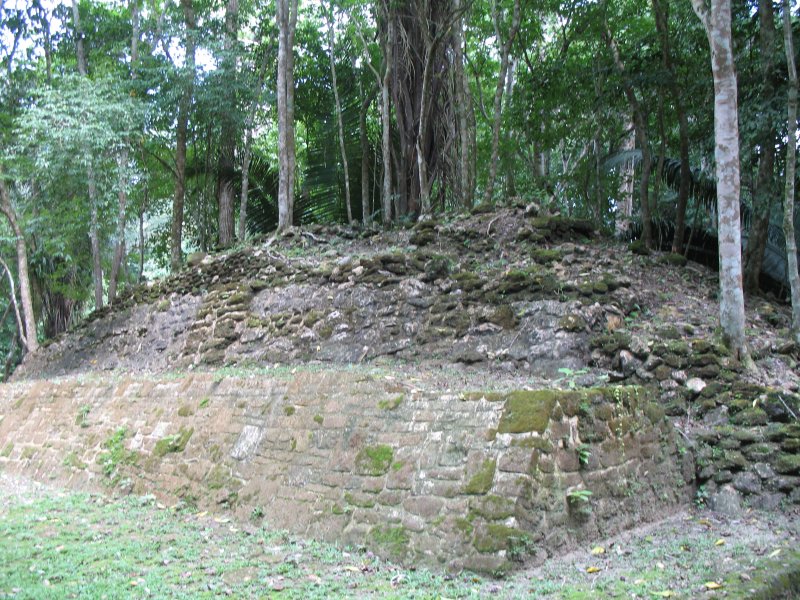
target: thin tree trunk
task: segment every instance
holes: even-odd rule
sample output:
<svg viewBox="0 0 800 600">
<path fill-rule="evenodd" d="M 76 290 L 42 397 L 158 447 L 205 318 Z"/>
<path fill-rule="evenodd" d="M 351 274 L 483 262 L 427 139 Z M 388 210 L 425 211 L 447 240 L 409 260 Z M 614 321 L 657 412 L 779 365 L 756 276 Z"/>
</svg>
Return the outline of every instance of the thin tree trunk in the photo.
<svg viewBox="0 0 800 600">
<path fill-rule="evenodd" d="M 4 179 L 2 169 L 0 169 L 0 211 L 7 219 L 14 235 L 17 261 L 17 268 L 20 291 L 20 297 L 25 325 L 24 332 L 20 332 L 23 343 L 29 352 L 35 352 L 38 348 L 38 343 L 36 329 L 36 323 L 33 306 L 27 252 L 27 245 L 10 200 L 10 195 Z"/>
<path fill-rule="evenodd" d="M 632 110 L 636 135 L 642 154 L 642 176 L 640 182 L 640 206 L 642 222 L 642 241 L 648 247 L 652 247 L 652 233 L 651 214 L 649 200 L 649 182 L 651 162 L 651 156 L 647 132 L 647 118 L 628 77 L 616 43 L 612 36 L 607 23 L 605 23 L 605 35 L 607 44 L 612 52 L 615 68 L 622 79 L 624 92 Z"/>
<path fill-rule="evenodd" d="M 253 127 L 256 112 L 261 100 L 268 61 L 265 58 L 262 62 L 257 81 L 257 93 L 256 98 L 251 107 L 246 119 L 245 128 L 245 136 L 242 160 L 242 185 L 240 199 L 239 225 L 238 236 L 240 241 L 245 241 L 247 233 L 246 225 L 249 191 L 249 173 L 251 158 L 253 131 Z"/>
<path fill-rule="evenodd" d="M 621 178 L 619 189 L 620 200 L 619 215 L 615 222 L 615 228 L 616 234 L 620 237 L 626 234 L 633 212 L 633 199 L 635 168 L 633 158 L 624 162 L 620 169 Z M 625 135 L 620 148 L 622 152 L 632 152 L 635 148 L 635 139 L 634 126 L 632 120 L 629 116 L 626 126 L 626 131 L 631 132 Z"/>
<path fill-rule="evenodd" d="M 147 186 L 145 185 L 143 202 L 139 212 L 139 217 L 138 221 L 139 227 L 139 269 L 138 282 L 140 283 L 144 281 L 144 263 L 145 247 L 144 224 L 144 216 L 148 200 L 148 196 L 149 192 Z"/>
<path fill-rule="evenodd" d="M 457 180 L 460 189 L 459 200 L 461 207 L 468 210 L 472 207 L 474 199 L 474 185 L 471 170 L 474 163 L 474 156 L 470 150 L 470 134 L 472 130 L 469 118 L 469 110 L 471 106 L 471 96 L 464 66 L 464 19 L 462 15 L 456 27 L 455 54 L 454 61 L 455 65 L 455 96 L 458 134 L 459 140 L 459 162 Z M 461 10 L 460 0 L 454 0 L 454 10 Z"/>
<path fill-rule="evenodd" d="M 371 220 L 370 193 L 369 164 L 370 147 L 367 132 L 367 125 L 366 120 L 369 107 L 374 97 L 374 87 L 372 94 L 368 93 L 362 102 L 359 117 L 359 137 L 361 153 L 361 190 L 362 212 L 362 222 L 365 226 L 370 224 Z"/>
<path fill-rule="evenodd" d="M 692 6 L 705 28 L 710 46 L 715 102 L 714 110 L 716 175 L 717 183 L 720 296 L 720 322 L 725 340 L 733 354 L 748 365 L 753 366 L 746 347 L 745 326 L 745 312 L 742 282 L 739 141 L 737 90 L 731 31 L 731 0 L 712 0 L 710 10 L 703 0 L 692 0 Z"/>
<path fill-rule="evenodd" d="M 278 230 L 285 230 L 293 225 L 294 179 L 295 157 L 294 123 L 293 74 L 293 46 L 297 15 L 297 0 L 276 0 L 277 16 L 279 35 L 277 90 L 279 142 L 279 191 L 278 195 L 279 217 Z"/>
<path fill-rule="evenodd" d="M 392 174 L 391 135 L 391 120 L 390 91 L 392 72 L 393 58 L 391 54 L 392 50 L 390 43 L 394 36 L 394 21 L 388 14 L 387 8 L 387 41 L 384 47 L 384 55 L 385 69 L 381 89 L 382 154 L 383 158 L 382 220 L 385 226 L 392 222 Z"/>
<path fill-rule="evenodd" d="M 345 144 L 342 109 L 339 96 L 335 63 L 334 7 L 333 2 L 330 3 L 328 18 L 328 34 L 330 67 L 335 106 L 335 114 L 337 115 L 338 131 L 341 158 L 344 175 L 345 191 L 345 204 L 347 212 L 348 224 L 353 225 L 353 219 L 350 189 L 349 168 Z"/>
<path fill-rule="evenodd" d="M 767 243 L 772 199 L 775 194 L 774 177 L 775 145 L 777 134 L 775 122 L 768 113 L 763 120 L 758 135 L 758 144 L 761 149 L 753 198 L 753 209 L 747 243 L 743 258 L 743 269 L 744 291 L 753 293 L 759 290 L 759 280 Z M 760 0 L 758 12 L 761 59 L 761 76 L 764 83 L 760 93 L 761 101 L 765 104 L 771 103 L 775 95 L 773 66 L 776 52 L 775 42 L 776 28 L 772 0 Z"/>
<path fill-rule="evenodd" d="M 788 137 L 786 161 L 785 188 L 783 219 L 783 228 L 786 241 L 787 265 L 787 271 L 790 287 L 792 306 L 792 329 L 794 341 L 800 345 L 800 275 L 798 271 L 798 264 L 796 238 L 793 215 L 794 209 L 796 158 L 797 120 L 798 106 L 798 80 L 795 59 L 791 20 L 791 13 L 789 0 L 783 0 L 783 24 L 785 51 L 787 61 L 789 82 L 787 106 L 788 124 Z"/>
<path fill-rule="evenodd" d="M 236 128 L 233 115 L 235 103 L 236 71 L 236 61 L 232 56 L 238 36 L 238 15 L 239 5 L 238 0 L 227 0 L 225 11 L 225 27 L 223 69 L 226 85 L 223 94 L 225 107 L 221 114 L 221 125 L 216 180 L 216 192 L 218 207 L 218 225 L 219 247 L 228 249 L 233 243 L 235 238 L 234 225 L 234 158 L 236 143 Z"/>
<path fill-rule="evenodd" d="M 94 290 L 95 310 L 99 310 L 103 305 L 103 280 L 102 265 L 100 253 L 99 230 L 99 210 L 96 183 L 93 165 L 93 157 L 90 155 L 87 169 L 88 191 L 90 206 L 90 239 L 92 259 L 92 269 Z M 85 35 L 81 26 L 79 9 L 77 0 L 72 0 L 72 12 L 76 41 L 76 55 L 79 72 L 83 77 L 88 78 L 88 64 L 84 44 Z"/>
<path fill-rule="evenodd" d="M 119 176 L 118 207 L 115 250 L 109 279 L 108 300 L 109 304 L 113 303 L 116 297 L 116 293 L 120 269 L 125 253 L 125 236 L 127 201 L 127 177 L 125 176 L 128 166 L 128 149 L 124 146 L 119 157 L 118 164 L 120 172 Z"/>
<path fill-rule="evenodd" d="M 499 156 L 499 143 L 502 109 L 502 100 L 509 64 L 510 51 L 520 26 L 520 0 L 514 0 L 512 23 L 506 40 L 502 42 L 502 35 L 500 29 L 500 18 L 498 0 L 493 1 L 493 15 L 495 34 L 499 48 L 501 64 L 495 91 L 492 131 L 492 145 L 488 177 L 483 199 L 484 203 L 490 203 L 493 196 Z"/>
<path fill-rule="evenodd" d="M 184 15 L 186 56 L 184 68 L 183 90 L 179 103 L 176 130 L 176 164 L 175 173 L 176 177 L 172 211 L 171 242 L 171 272 L 177 272 L 181 267 L 183 261 L 182 246 L 182 234 L 184 215 L 186 176 L 186 157 L 189 115 L 191 108 L 193 94 L 195 73 L 195 59 L 196 41 L 195 37 L 196 19 L 192 0 L 180 0 Z"/>
</svg>

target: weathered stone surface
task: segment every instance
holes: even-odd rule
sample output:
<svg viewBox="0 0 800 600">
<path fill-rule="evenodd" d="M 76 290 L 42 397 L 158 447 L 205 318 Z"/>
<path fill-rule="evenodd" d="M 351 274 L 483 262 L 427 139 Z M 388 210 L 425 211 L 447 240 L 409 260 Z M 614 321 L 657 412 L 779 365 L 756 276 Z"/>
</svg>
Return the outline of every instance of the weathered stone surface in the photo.
<svg viewBox="0 0 800 600">
<path fill-rule="evenodd" d="M 762 486 L 761 479 L 756 473 L 748 471 L 739 473 L 733 478 L 733 486 L 736 490 L 745 494 L 759 494 Z"/>
<path fill-rule="evenodd" d="M 86 489 L 105 489 L 125 483 L 124 492 L 153 493 L 168 504 L 189 497 L 202 508 L 231 510 L 244 519 L 258 505 L 275 526 L 345 542 L 366 543 L 375 551 L 395 559 L 501 568 L 523 538 L 537 540 L 537 552 L 558 552 L 573 546 L 599 527 L 607 534 L 632 526 L 631 513 L 641 522 L 657 518 L 689 493 L 664 493 L 683 481 L 683 467 L 671 458 L 679 456 L 662 414 L 652 416 L 652 392 L 639 388 L 602 388 L 591 390 L 446 393 L 419 390 L 399 380 L 356 371 L 299 370 L 288 376 L 222 377 L 211 373 L 145 380 L 133 378 L 42 381 L 0 385 L 0 468 Z M 564 490 L 591 490 L 591 518 L 583 522 L 568 514 Z M 97 460 L 115 435 L 119 445 L 113 478 L 107 477 Z M 648 472 L 648 484 L 633 497 L 626 492 L 634 474 Z M 75 423 L 86 405 L 85 427 Z"/>
<path fill-rule="evenodd" d="M 710 496 L 709 505 L 712 510 L 731 516 L 739 516 L 742 512 L 741 495 L 731 485 L 725 485 Z"/>
</svg>

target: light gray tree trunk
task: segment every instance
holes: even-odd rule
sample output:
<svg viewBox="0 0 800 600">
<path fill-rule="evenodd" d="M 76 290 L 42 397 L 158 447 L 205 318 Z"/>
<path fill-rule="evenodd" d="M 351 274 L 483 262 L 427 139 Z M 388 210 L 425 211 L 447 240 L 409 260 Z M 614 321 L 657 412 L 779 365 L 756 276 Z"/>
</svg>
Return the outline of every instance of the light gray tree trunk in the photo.
<svg viewBox="0 0 800 600">
<path fill-rule="evenodd" d="M 89 164 L 87 168 L 88 192 L 90 207 L 90 240 L 92 259 L 92 268 L 94 289 L 95 309 L 99 310 L 103 305 L 103 280 L 102 265 L 100 253 L 99 230 L 99 210 L 95 175 L 93 165 L 93 156 L 88 156 Z M 79 72 L 82 76 L 88 78 L 88 64 L 84 44 L 84 33 L 81 26 L 79 9 L 77 0 L 72 0 L 72 12 L 76 43 L 76 55 Z"/>
<path fill-rule="evenodd" d="M 338 90 L 335 61 L 334 8 L 333 2 L 330 3 L 328 18 L 328 34 L 330 67 L 335 106 L 335 112 L 337 116 L 339 144 L 344 177 L 345 189 L 345 200 L 348 222 L 352 226 L 353 220 L 350 189 L 349 169 L 346 151 L 344 134 L 342 110 Z"/>
<path fill-rule="evenodd" d="M 652 236 L 651 215 L 649 195 L 649 180 L 652 160 L 647 132 L 648 119 L 641 102 L 639 102 L 620 55 L 618 47 L 611 33 L 608 23 L 605 23 L 605 35 L 607 44 L 612 53 L 615 68 L 622 79 L 624 92 L 630 106 L 633 117 L 635 132 L 642 154 L 642 174 L 640 182 L 640 206 L 642 222 L 642 240 L 647 247 L 652 246 Z"/>
<path fill-rule="evenodd" d="M 710 47 L 715 101 L 714 111 L 716 178 L 717 182 L 720 295 L 720 321 L 725 341 L 735 356 L 751 367 L 752 363 L 747 350 L 745 332 L 745 314 L 742 273 L 740 206 L 740 163 L 737 88 L 731 32 L 731 0 L 711 0 L 710 8 L 703 0 L 692 0 L 693 9 L 704 26 Z"/>
<path fill-rule="evenodd" d="M 510 50 L 519 29 L 521 17 L 520 12 L 520 0 L 514 0 L 512 21 L 507 37 L 504 41 L 500 27 L 500 9 L 498 5 L 498 0 L 494 0 L 492 12 L 495 32 L 501 64 L 495 91 L 492 131 L 492 146 L 488 176 L 483 201 L 488 204 L 492 199 L 497 171 L 499 156 L 499 142 L 502 111 L 502 99 L 508 71 Z"/>
<path fill-rule="evenodd" d="M 25 325 L 24 332 L 20 331 L 20 335 L 26 348 L 30 352 L 35 352 L 38 348 L 35 316 L 33 308 L 27 253 L 27 244 L 17 218 L 16 213 L 11 204 L 10 195 L 4 179 L 3 169 L 0 169 L 0 211 L 7 219 L 14 235 L 17 261 L 17 267 L 23 316 Z"/>
<path fill-rule="evenodd" d="M 279 215 L 278 230 L 285 230 L 293 225 L 294 179 L 295 160 L 294 111 L 293 47 L 297 16 L 297 0 L 276 0 L 277 21 L 279 32 L 279 38 L 277 84 L 279 167 L 279 184 L 278 199 Z"/>
<path fill-rule="evenodd" d="M 469 210 L 473 206 L 474 196 L 474 177 L 475 155 L 471 150 L 471 137 L 474 133 L 474 127 L 469 117 L 472 100 L 470 89 L 464 66 L 464 16 L 458 19 L 455 31 L 456 36 L 454 65 L 455 69 L 455 94 L 459 150 L 459 162 L 457 183 L 460 189 L 458 199 L 462 208 Z M 460 0 L 454 0 L 454 10 L 461 11 L 461 5 Z"/>
<path fill-rule="evenodd" d="M 791 21 L 791 13 L 789 0 L 783 0 L 783 24 L 785 51 L 788 69 L 789 85 L 787 105 L 788 121 L 788 137 L 785 176 L 785 192 L 783 218 L 783 229 L 786 240 L 787 270 L 790 286 L 792 306 L 792 330 L 794 341 L 800 345 L 800 276 L 798 269 L 797 249 L 793 215 L 794 211 L 796 156 L 797 122 L 798 104 L 798 80 L 795 60 Z"/>
<path fill-rule="evenodd" d="M 183 89 L 179 103 L 176 130 L 176 162 L 175 171 L 176 179 L 173 200 L 171 234 L 171 272 L 177 272 L 181 267 L 183 261 L 182 248 L 182 232 L 184 217 L 186 174 L 186 157 L 188 130 L 188 123 L 194 87 L 196 41 L 195 37 L 196 19 L 192 0 L 180 0 L 184 15 L 185 33 L 185 57 Z"/>
<path fill-rule="evenodd" d="M 227 82 L 223 96 L 225 104 L 230 108 L 221 115 L 221 125 L 216 186 L 216 191 L 218 206 L 218 225 L 219 245 L 223 248 L 231 247 L 235 239 L 234 224 L 234 159 L 237 129 L 232 114 L 234 110 L 236 78 L 236 62 L 232 55 L 234 51 L 238 35 L 238 18 L 239 4 L 238 0 L 227 0 L 225 7 L 225 27 L 223 69 Z"/>
<path fill-rule="evenodd" d="M 239 241 L 244 241 L 246 238 L 246 223 L 249 193 L 249 173 L 251 158 L 253 131 L 253 127 L 255 119 L 255 114 L 261 99 L 268 60 L 264 60 L 260 69 L 257 84 L 257 93 L 254 101 L 246 118 L 245 129 L 245 137 L 242 158 L 242 179 L 240 201 L 239 223 L 238 236 Z"/>
<path fill-rule="evenodd" d="M 394 36 L 394 19 L 388 18 L 386 39 L 388 40 L 384 48 L 384 55 L 385 69 L 381 86 L 381 111 L 382 133 L 383 175 L 382 200 L 382 221 L 386 226 L 392 222 L 392 184 L 391 131 L 391 117 L 390 94 L 393 58 L 391 54 L 392 50 L 390 43 Z M 388 8 L 386 11 L 388 16 Z"/>
</svg>

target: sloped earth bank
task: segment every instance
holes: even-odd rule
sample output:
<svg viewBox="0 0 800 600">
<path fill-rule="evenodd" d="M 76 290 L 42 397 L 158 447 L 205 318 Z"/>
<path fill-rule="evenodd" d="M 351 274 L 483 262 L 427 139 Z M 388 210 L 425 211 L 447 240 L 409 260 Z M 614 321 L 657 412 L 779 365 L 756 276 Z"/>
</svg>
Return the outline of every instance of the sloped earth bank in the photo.
<svg viewBox="0 0 800 600">
<path fill-rule="evenodd" d="M 115 307 L 91 315 L 87 322 L 27 359 L 13 377 L 27 390 L 26 379 L 103 372 L 113 379 L 168 378 L 175 372 L 211 371 L 213 379 L 298 368 L 333 372 L 357 366 L 403 382 L 401 393 L 382 388 L 374 423 L 390 423 L 397 395 L 425 389 L 431 401 L 463 396 L 496 416 L 471 432 L 470 444 L 484 443 L 481 452 L 470 454 L 462 436 L 438 440 L 445 470 L 457 466 L 460 495 L 482 488 L 498 448 L 525 449 L 527 462 L 504 470 L 497 464 L 480 506 L 466 498 L 465 523 L 454 523 L 476 556 L 508 559 L 509 554 L 542 560 L 535 545 L 513 531 L 518 525 L 535 531 L 523 512 L 512 517 L 492 498 L 503 485 L 493 474 L 518 472 L 530 479 L 553 459 L 563 495 L 572 493 L 578 509 L 584 499 L 588 474 L 619 466 L 598 462 L 610 443 L 642 450 L 641 440 L 624 440 L 625 435 L 644 435 L 666 415 L 671 422 L 655 460 L 667 463 L 689 485 L 685 496 L 673 477 L 665 507 L 697 491 L 697 499 L 738 519 L 751 507 L 794 517 L 800 498 L 799 349 L 788 340 L 788 308 L 766 298 L 748 298 L 748 335 L 758 370 L 746 373 L 717 341 L 717 274 L 675 256 L 645 253 L 599 237 L 588 222 L 541 213 L 535 206 L 519 206 L 383 234 L 317 227 L 217 257 L 194 256 L 188 269 L 162 282 L 131 290 Z M 532 389 L 606 387 L 609 383 L 642 389 L 649 401 L 623 418 L 599 405 L 585 412 L 581 405 L 543 415 L 557 427 L 540 432 L 535 420 L 518 432 L 500 432 L 501 414 L 515 413 L 514 394 L 521 394 L 526 407 Z M 124 457 L 147 437 L 149 453 L 168 461 L 195 443 L 188 419 L 199 416 L 203 398 L 186 407 L 176 396 L 158 400 L 171 416 L 163 425 L 155 413 L 142 430 L 133 427 L 114 442 Z M 70 400 L 75 426 L 103 427 L 67 468 L 92 473 L 101 468 L 81 467 L 97 457 L 118 430 L 114 417 L 95 424 L 86 415 L 103 407 L 101 393 L 82 403 L 78 395 Z M 37 472 L 35 454 L 50 455 L 46 433 L 16 443 L 9 438 L 11 408 L 3 406 L 6 423 L 0 422 L 0 462 L 21 472 Z M 517 497 L 563 515 L 553 521 L 556 534 L 571 540 L 563 549 L 618 529 L 595 526 L 575 537 L 574 519 L 581 512 L 527 492 Z M 238 461 L 262 442 L 241 428 L 229 431 L 233 450 L 215 462 Z M 368 467 L 405 446 L 387 439 L 349 445 L 355 465 L 358 451 L 371 448 Z M 303 415 L 306 430 L 330 421 L 322 412 L 326 404 L 314 387 L 298 392 L 322 403 L 318 413 Z M 375 508 L 350 491 L 350 503 L 330 510 L 352 516 Z M 660 484 L 646 467 L 625 475 L 652 489 Z M 396 524 L 372 540 L 402 548 Z M 604 515 L 613 514 L 614 489 L 594 499 Z M 236 505 L 240 497 L 213 476 L 221 501 Z M 291 418 L 285 397 L 272 398 L 270 415 Z M 656 517 L 628 506 L 625 526 Z M 193 468 L 186 466 L 167 491 L 171 493 Z M 493 560 L 462 565 L 491 571 Z M 558 427 L 584 427 L 559 439 Z M 194 479 L 208 483 L 211 472 L 202 471 Z M 136 408 L 129 406 L 127 416 L 134 426 Z M 214 463 L 213 442 L 204 448 Z M 416 414 L 404 419 L 413 430 Z M 543 447 L 537 437 L 557 444 Z M 646 452 L 635 460 L 654 460 Z M 416 504 L 409 512 L 429 510 Z"/>
<path fill-rule="evenodd" d="M 780 514 L 750 513 L 734 520 L 705 510 L 691 510 L 610 539 L 600 540 L 537 567 L 521 569 L 502 579 L 488 579 L 466 573 L 451 575 L 401 567 L 379 559 L 362 546 L 334 547 L 269 529 L 267 517 L 255 512 L 245 522 L 157 503 L 152 496 L 131 496 L 113 501 L 101 496 L 80 495 L 0 472 L 0 598 L 141 597 L 178 598 L 217 597 L 358 598 L 458 598 L 481 597 L 516 598 L 651 598 L 658 597 L 795 598 L 800 591 L 800 560 L 797 521 Z"/>
</svg>

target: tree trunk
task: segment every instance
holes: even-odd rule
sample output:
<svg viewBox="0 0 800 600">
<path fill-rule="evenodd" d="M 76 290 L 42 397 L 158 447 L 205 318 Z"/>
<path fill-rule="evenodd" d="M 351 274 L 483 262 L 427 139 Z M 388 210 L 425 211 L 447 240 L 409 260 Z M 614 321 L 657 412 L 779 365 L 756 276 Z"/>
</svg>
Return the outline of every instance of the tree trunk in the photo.
<svg viewBox="0 0 800 600">
<path fill-rule="evenodd" d="M 120 269 L 125 253 L 125 234 L 127 202 L 127 177 L 125 176 L 128 166 L 128 151 L 126 146 L 122 150 L 118 160 L 119 174 L 118 207 L 115 248 L 111 271 L 109 279 L 108 300 L 109 304 L 113 303 L 116 297 L 116 293 Z"/>
<path fill-rule="evenodd" d="M 637 98 L 631 82 L 628 77 L 616 43 L 612 36 L 607 23 L 605 23 L 605 35 L 607 44 L 612 52 L 615 67 L 623 82 L 623 89 L 632 111 L 636 136 L 642 152 L 642 175 L 640 183 L 640 206 L 642 222 L 642 241 L 648 247 L 652 247 L 652 231 L 651 214 L 649 200 L 649 182 L 651 162 L 651 157 L 647 132 L 647 117 L 640 103 Z"/>
<path fill-rule="evenodd" d="M 391 141 L 391 118 L 390 91 L 393 60 L 391 42 L 394 36 L 394 21 L 387 15 L 387 31 L 386 36 L 387 40 L 384 46 L 384 55 L 385 69 L 381 89 L 382 156 L 383 160 L 382 216 L 382 221 L 386 226 L 392 222 L 392 166 Z"/>
<path fill-rule="evenodd" d="M 2 169 L 0 169 L 0 211 L 7 219 L 14 235 L 17 261 L 17 267 L 20 291 L 20 296 L 23 312 L 25 327 L 23 343 L 29 352 L 35 352 L 38 348 L 38 344 L 30 281 L 27 252 L 27 245 L 10 200 L 10 195 L 4 179 Z M 21 337 L 24 332 L 20 332 Z"/>
<path fill-rule="evenodd" d="M 92 259 L 92 269 L 94 290 L 95 310 L 99 310 L 103 305 L 103 280 L 102 265 L 100 253 L 99 230 L 99 210 L 95 177 L 92 158 L 90 155 L 87 170 L 88 192 L 90 207 L 90 239 Z M 82 76 L 88 78 L 88 64 L 84 44 L 85 35 L 81 26 L 79 9 L 77 0 L 72 0 L 72 12 L 76 42 L 76 55 L 79 72 Z"/>
<path fill-rule="evenodd" d="M 470 133 L 473 129 L 469 119 L 469 112 L 472 100 L 469 85 L 464 66 L 464 17 L 460 18 L 456 27 L 455 54 L 454 62 L 455 66 L 455 98 L 458 136 L 459 140 L 459 162 L 456 179 L 460 192 L 458 199 L 461 207 L 468 210 L 472 207 L 474 199 L 474 181 L 473 168 L 475 157 L 471 152 L 470 141 Z M 460 0 L 454 0 L 454 9 L 461 10 Z"/>
<path fill-rule="evenodd" d="M 262 62 L 257 81 L 257 93 L 254 101 L 246 118 L 245 129 L 245 137 L 242 155 L 242 177 L 240 203 L 238 238 L 240 242 L 244 241 L 247 235 L 246 226 L 249 192 L 249 173 L 251 158 L 253 131 L 253 127 L 255 119 L 255 114 L 261 100 L 268 61 L 265 58 Z"/>
<path fill-rule="evenodd" d="M 172 210 L 171 243 L 171 272 L 177 272 L 181 267 L 183 261 L 182 248 L 182 234 L 184 214 L 186 175 L 186 157 L 189 115 L 191 108 L 193 94 L 195 73 L 195 59 L 196 41 L 195 37 L 196 19 L 192 0 L 180 0 L 184 15 L 186 56 L 184 68 L 183 90 L 179 103 L 176 127 L 176 164 L 175 171 L 176 179 Z"/>
<path fill-rule="evenodd" d="M 682 253 L 685 232 L 686 211 L 691 181 L 691 172 L 689 158 L 688 121 L 681 93 L 678 86 L 675 71 L 672 61 L 670 45 L 668 4 L 667 0 L 652 0 L 653 13 L 660 40 L 662 56 L 662 63 L 668 75 L 668 87 L 675 103 L 678 120 L 680 163 L 680 178 L 676 210 L 675 229 L 671 251 L 675 253 Z M 658 160 L 663 160 L 663 154 Z M 659 177 L 662 175 L 659 169 Z"/>
<path fill-rule="evenodd" d="M 221 126 L 216 178 L 216 192 L 218 208 L 218 225 L 219 247 L 228 249 L 235 240 L 234 223 L 234 157 L 236 145 L 236 125 L 234 121 L 236 98 L 235 94 L 236 82 L 236 62 L 232 55 L 235 49 L 238 33 L 238 0 L 227 0 L 225 11 L 225 34 L 223 46 L 224 53 L 222 64 L 222 71 L 227 83 L 223 93 L 224 109 L 220 112 Z"/>
<path fill-rule="evenodd" d="M 618 237 L 623 237 L 627 233 L 631 218 L 633 214 L 633 200 L 635 169 L 633 158 L 624 162 L 620 169 L 620 180 L 619 193 L 620 197 L 619 208 L 619 214 L 615 222 L 615 231 Z M 628 132 L 623 139 L 620 150 L 624 152 L 630 152 L 634 150 L 636 144 L 633 121 L 630 117 L 626 121 L 625 127 Z"/>
<path fill-rule="evenodd" d="M 330 3 L 328 18 L 328 34 L 330 67 L 335 106 L 335 114 L 337 115 L 338 131 L 341 158 L 343 170 L 345 187 L 345 203 L 348 221 L 348 224 L 353 225 L 353 219 L 350 190 L 349 169 L 346 150 L 344 134 L 342 110 L 338 90 L 335 61 L 334 8 L 333 2 Z"/>
<path fill-rule="evenodd" d="M 787 145 L 785 191 L 783 218 L 783 228 L 786 241 L 787 265 L 787 272 L 790 286 L 792 305 L 792 330 L 794 341 L 800 345 L 800 276 L 798 269 L 796 234 L 794 227 L 794 209 L 796 158 L 797 120 L 798 106 L 798 80 L 795 59 L 792 31 L 790 5 L 789 0 L 783 0 L 783 28 L 789 80 L 787 107 L 788 119 L 788 137 L 790 141 Z"/>
<path fill-rule="evenodd" d="M 747 243 L 743 259 L 744 290 L 753 293 L 759 290 L 759 280 L 767 243 L 772 199 L 775 194 L 774 177 L 775 145 L 777 137 L 776 125 L 767 110 L 758 133 L 758 144 L 761 149 L 753 198 L 753 210 Z M 775 39 L 776 31 L 772 0 L 760 0 L 758 9 L 761 62 L 761 76 L 763 84 L 759 98 L 764 105 L 771 103 L 775 97 L 774 74 L 774 64 L 776 49 Z"/>
<path fill-rule="evenodd" d="M 703 0 L 692 0 L 693 9 L 703 23 L 710 46 L 715 101 L 714 112 L 716 177 L 717 183 L 720 294 L 720 321 L 725 341 L 735 356 L 747 364 L 752 365 L 746 346 L 745 329 L 745 313 L 742 278 L 740 207 L 740 179 L 738 109 L 737 89 L 731 33 L 731 0 L 712 0 L 710 10 Z"/>
<path fill-rule="evenodd" d="M 285 230 L 293 225 L 294 179 L 295 157 L 294 123 L 293 118 L 294 108 L 293 91 L 294 86 L 293 73 L 293 46 L 297 15 L 297 0 L 276 0 L 277 20 L 279 35 L 277 86 L 278 123 L 279 137 L 279 188 L 278 197 L 279 217 L 278 230 Z"/>
<path fill-rule="evenodd" d="M 514 0 L 512 22 L 506 39 L 502 42 L 502 34 L 500 28 L 500 9 L 498 5 L 498 0 L 493 1 L 493 18 L 496 38 L 500 55 L 500 70 L 495 90 L 492 132 L 492 145 L 488 177 L 483 200 L 488 205 L 492 200 L 499 156 L 499 141 L 502 111 L 502 100 L 509 64 L 510 51 L 520 26 L 520 0 Z"/>
<path fill-rule="evenodd" d="M 367 114 L 371 103 L 374 98 L 374 87 L 373 92 L 367 94 L 362 102 L 359 117 L 359 136 L 361 155 L 361 191 L 362 213 L 362 222 L 365 226 L 371 223 L 370 189 L 369 168 L 370 149 L 367 131 Z"/>
</svg>

